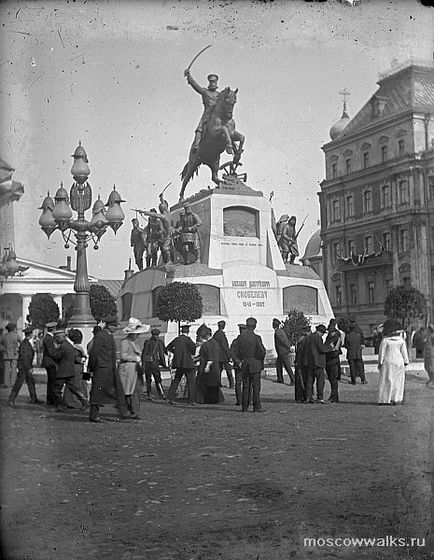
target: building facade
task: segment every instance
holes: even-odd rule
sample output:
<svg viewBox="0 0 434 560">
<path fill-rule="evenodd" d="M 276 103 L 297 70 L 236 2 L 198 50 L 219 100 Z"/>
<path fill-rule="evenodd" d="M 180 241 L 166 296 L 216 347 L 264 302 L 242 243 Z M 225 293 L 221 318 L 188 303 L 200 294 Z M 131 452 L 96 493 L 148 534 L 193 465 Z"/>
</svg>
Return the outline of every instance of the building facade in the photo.
<svg viewBox="0 0 434 560">
<path fill-rule="evenodd" d="M 324 280 L 335 315 L 353 314 L 367 332 L 384 320 L 384 302 L 389 290 L 400 284 L 410 284 L 425 295 L 432 316 L 434 287 L 434 66 L 426 63 L 405 65 L 379 77 L 379 89 L 352 119 L 347 116 L 345 105 L 342 119 L 330 129 L 331 141 L 322 147 L 325 155 L 325 179 L 321 184 L 320 198 Z"/>
</svg>

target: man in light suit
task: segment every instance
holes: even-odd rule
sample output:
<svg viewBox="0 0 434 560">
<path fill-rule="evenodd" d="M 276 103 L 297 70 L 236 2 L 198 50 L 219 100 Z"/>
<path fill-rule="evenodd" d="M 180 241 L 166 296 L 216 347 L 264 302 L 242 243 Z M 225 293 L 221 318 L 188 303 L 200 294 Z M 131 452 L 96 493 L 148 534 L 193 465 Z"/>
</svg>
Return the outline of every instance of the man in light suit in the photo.
<svg viewBox="0 0 434 560">
<path fill-rule="evenodd" d="M 323 394 L 324 390 L 325 381 L 326 353 L 334 351 L 332 346 L 323 342 L 323 335 L 327 332 L 327 328 L 322 324 L 317 326 L 315 331 L 308 336 L 305 347 L 305 362 L 308 369 L 306 393 L 306 403 L 315 403 L 313 396 L 313 386 L 316 379 L 317 397 L 317 402 L 321 404 L 325 403 Z"/>
<path fill-rule="evenodd" d="M 176 369 L 175 376 L 171 383 L 168 393 L 168 403 L 174 406 L 176 397 L 176 390 L 184 374 L 187 380 L 188 394 L 188 405 L 194 405 L 195 391 L 195 366 L 193 356 L 196 351 L 196 345 L 189 336 L 190 325 L 183 325 L 181 328 L 181 334 L 167 345 L 167 350 L 173 354 L 172 367 Z"/>
<path fill-rule="evenodd" d="M 257 322 L 255 318 L 251 317 L 246 320 L 246 330 L 238 336 L 237 357 L 241 360 L 242 382 L 242 412 L 247 412 L 250 402 L 250 392 L 252 389 L 253 395 L 253 412 L 262 412 L 260 397 L 260 390 L 261 386 L 260 379 L 261 372 L 264 366 L 264 359 L 267 351 L 263 345 L 261 337 L 254 332 Z"/>
</svg>

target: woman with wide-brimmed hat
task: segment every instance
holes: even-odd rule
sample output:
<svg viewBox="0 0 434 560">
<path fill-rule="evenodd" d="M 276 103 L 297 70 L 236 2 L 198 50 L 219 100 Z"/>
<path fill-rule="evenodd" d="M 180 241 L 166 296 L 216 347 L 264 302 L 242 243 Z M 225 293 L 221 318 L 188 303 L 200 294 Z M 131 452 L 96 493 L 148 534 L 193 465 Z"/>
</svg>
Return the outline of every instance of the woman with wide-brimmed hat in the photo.
<svg viewBox="0 0 434 560">
<path fill-rule="evenodd" d="M 120 356 L 119 375 L 123 386 L 127 409 L 130 413 L 133 419 L 139 419 L 138 415 L 140 402 L 140 395 L 142 379 L 141 370 L 141 350 L 137 342 L 139 335 L 149 332 L 150 326 L 143 324 L 137 319 L 133 317 L 129 319 L 128 325 L 122 331 L 127 335 L 121 342 L 120 349 Z"/>
<path fill-rule="evenodd" d="M 379 385 L 378 402 L 380 405 L 391 404 L 402 404 L 404 396 L 405 374 L 405 367 L 409 362 L 408 354 L 405 341 L 401 334 L 402 326 L 396 319 L 389 319 L 385 321 L 383 328 L 383 338 L 380 346 L 378 358 L 378 366 L 380 374 Z"/>
</svg>

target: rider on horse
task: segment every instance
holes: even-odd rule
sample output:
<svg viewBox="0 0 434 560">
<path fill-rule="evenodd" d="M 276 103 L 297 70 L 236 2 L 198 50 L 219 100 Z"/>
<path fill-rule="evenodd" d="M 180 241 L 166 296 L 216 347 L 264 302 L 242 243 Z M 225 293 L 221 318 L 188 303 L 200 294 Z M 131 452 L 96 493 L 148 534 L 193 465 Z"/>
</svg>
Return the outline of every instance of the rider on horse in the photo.
<svg viewBox="0 0 434 560">
<path fill-rule="evenodd" d="M 187 78 L 187 82 L 191 85 L 193 89 L 201 95 L 204 107 L 204 110 L 195 132 L 195 137 L 192 146 L 192 153 L 197 153 L 201 139 L 206 129 L 207 123 L 208 123 L 213 109 L 216 104 L 219 92 L 218 91 L 218 76 L 214 74 L 210 74 L 207 78 L 209 83 L 207 87 L 202 87 L 192 78 L 189 70 L 188 69 L 183 72 Z"/>
</svg>

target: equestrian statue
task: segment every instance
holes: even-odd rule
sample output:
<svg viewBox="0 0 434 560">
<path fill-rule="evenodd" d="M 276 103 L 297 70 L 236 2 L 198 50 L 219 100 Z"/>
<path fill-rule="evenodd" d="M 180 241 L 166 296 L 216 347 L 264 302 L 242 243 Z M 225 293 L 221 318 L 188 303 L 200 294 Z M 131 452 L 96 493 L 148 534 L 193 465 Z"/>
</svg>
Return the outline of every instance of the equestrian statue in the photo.
<svg viewBox="0 0 434 560">
<path fill-rule="evenodd" d="M 214 74 L 208 75 L 208 87 L 202 87 L 193 79 L 190 73 L 190 67 L 199 54 L 193 60 L 189 67 L 185 70 L 184 74 L 192 88 L 201 95 L 204 107 L 203 113 L 195 132 L 194 140 L 189 153 L 189 159 L 181 174 L 182 184 L 179 200 L 183 200 L 186 186 L 201 164 L 205 164 L 210 168 L 212 175 L 212 180 L 218 185 L 222 182 L 218 176 L 220 161 L 220 154 L 224 151 L 233 155 L 234 164 L 239 163 L 243 149 L 245 138 L 241 133 L 236 130 L 233 115 L 233 109 L 236 102 L 238 89 L 232 90 L 228 87 L 218 92 L 218 76 Z"/>
</svg>

